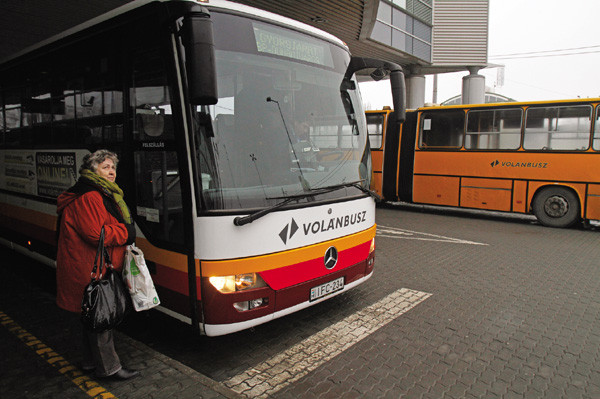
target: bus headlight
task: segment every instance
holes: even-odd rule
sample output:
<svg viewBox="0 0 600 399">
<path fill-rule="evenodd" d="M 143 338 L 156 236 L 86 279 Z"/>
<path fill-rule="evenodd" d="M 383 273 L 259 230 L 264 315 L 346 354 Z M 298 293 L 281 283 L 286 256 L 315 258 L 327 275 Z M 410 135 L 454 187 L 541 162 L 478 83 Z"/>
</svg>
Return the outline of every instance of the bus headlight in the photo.
<svg viewBox="0 0 600 399">
<path fill-rule="evenodd" d="M 236 275 L 235 280 L 236 290 L 239 290 L 238 291 L 247 289 L 251 288 L 255 285 L 257 278 L 257 277 L 256 273 L 249 273 L 245 274 Z"/>
<path fill-rule="evenodd" d="M 256 288 L 265 287 L 266 284 L 262 278 L 256 273 L 246 273 L 242 274 L 225 276 L 214 276 L 209 278 L 210 283 L 219 291 L 223 293 L 227 293 L 246 290 Z"/>
<path fill-rule="evenodd" d="M 217 276 L 208 278 L 210 282 L 219 292 L 231 292 L 235 291 L 235 276 Z"/>
</svg>

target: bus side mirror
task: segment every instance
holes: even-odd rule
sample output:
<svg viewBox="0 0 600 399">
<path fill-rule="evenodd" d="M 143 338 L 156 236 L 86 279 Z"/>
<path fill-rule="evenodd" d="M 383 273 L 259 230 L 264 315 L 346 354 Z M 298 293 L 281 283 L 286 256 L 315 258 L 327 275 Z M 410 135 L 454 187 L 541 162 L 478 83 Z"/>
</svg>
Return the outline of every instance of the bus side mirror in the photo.
<svg viewBox="0 0 600 399">
<path fill-rule="evenodd" d="M 396 115 L 396 122 L 399 123 L 404 122 L 406 117 L 406 91 L 404 75 L 401 70 L 395 70 L 390 73 L 390 82 L 392 93 L 393 99 L 392 97 L 394 112 Z"/>
<path fill-rule="evenodd" d="M 216 104 L 218 100 L 213 32 L 213 24 L 208 14 L 196 13 L 185 16 L 182 25 L 183 43 L 185 48 L 186 68 L 186 72 L 189 86 L 188 91 L 190 103 L 194 105 L 211 105 Z"/>
<path fill-rule="evenodd" d="M 368 58 L 358 57 L 352 57 L 345 74 L 344 79 L 349 81 L 353 73 L 363 69 L 376 68 L 371 74 L 372 78 L 377 81 L 382 79 L 389 75 L 394 109 L 397 123 L 404 122 L 406 113 L 405 111 L 406 101 L 406 89 L 403 70 L 401 66 L 392 62 Z"/>
</svg>

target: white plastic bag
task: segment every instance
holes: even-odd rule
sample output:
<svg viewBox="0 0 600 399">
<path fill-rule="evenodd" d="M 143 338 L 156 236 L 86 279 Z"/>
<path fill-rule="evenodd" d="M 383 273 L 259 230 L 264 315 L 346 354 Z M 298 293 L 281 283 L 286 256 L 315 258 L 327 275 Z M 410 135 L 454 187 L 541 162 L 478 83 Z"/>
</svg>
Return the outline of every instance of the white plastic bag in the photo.
<svg viewBox="0 0 600 399">
<path fill-rule="evenodd" d="M 124 263 L 123 272 L 123 279 L 130 293 L 134 307 L 137 312 L 150 309 L 159 305 L 160 301 L 145 261 L 143 252 L 134 244 L 127 246 Z"/>
</svg>

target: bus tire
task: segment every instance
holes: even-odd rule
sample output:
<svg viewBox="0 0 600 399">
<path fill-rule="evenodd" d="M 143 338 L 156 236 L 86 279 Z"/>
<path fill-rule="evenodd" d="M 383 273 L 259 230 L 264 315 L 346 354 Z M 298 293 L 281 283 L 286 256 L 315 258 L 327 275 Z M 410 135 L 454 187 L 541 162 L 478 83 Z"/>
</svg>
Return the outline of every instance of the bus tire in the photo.
<svg viewBox="0 0 600 399">
<path fill-rule="evenodd" d="M 534 215 L 542 225 L 553 227 L 568 227 L 572 225 L 580 219 L 580 206 L 578 198 L 573 191 L 563 187 L 548 187 L 543 189 L 535 196 L 532 207 Z"/>
</svg>

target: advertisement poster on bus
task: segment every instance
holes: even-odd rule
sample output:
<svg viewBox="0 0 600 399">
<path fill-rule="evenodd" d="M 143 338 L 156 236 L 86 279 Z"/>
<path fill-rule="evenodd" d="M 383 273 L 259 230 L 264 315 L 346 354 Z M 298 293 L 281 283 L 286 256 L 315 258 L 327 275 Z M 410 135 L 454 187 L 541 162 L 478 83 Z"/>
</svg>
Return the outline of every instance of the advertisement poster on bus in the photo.
<svg viewBox="0 0 600 399">
<path fill-rule="evenodd" d="M 75 152 L 36 152 L 36 159 L 37 187 L 37 195 L 47 197 L 55 198 L 74 184 L 77 180 L 76 159 Z"/>
<path fill-rule="evenodd" d="M 0 157 L 0 172 L 5 178 L 0 180 L 2 189 L 13 192 L 50 198 L 55 198 L 61 193 L 73 185 L 77 179 L 76 152 L 58 152 L 46 151 L 42 152 L 30 151 L 5 151 Z"/>
<path fill-rule="evenodd" d="M 1 172 L 4 177 L 2 180 L 2 189 L 25 194 L 36 195 L 36 179 L 35 174 L 34 151 L 11 151 L 9 152 L 4 152 L 1 158 Z"/>
</svg>

